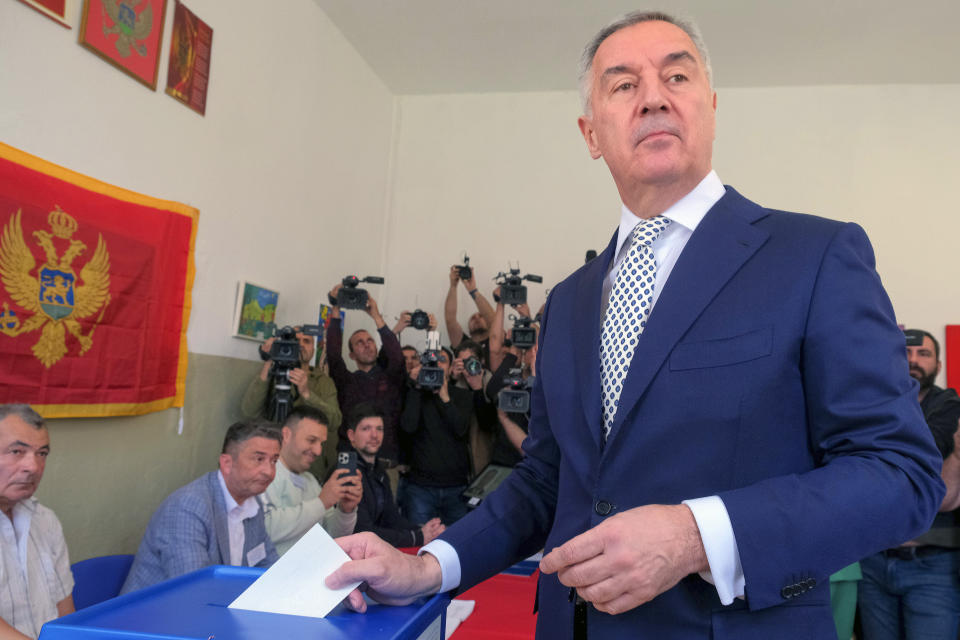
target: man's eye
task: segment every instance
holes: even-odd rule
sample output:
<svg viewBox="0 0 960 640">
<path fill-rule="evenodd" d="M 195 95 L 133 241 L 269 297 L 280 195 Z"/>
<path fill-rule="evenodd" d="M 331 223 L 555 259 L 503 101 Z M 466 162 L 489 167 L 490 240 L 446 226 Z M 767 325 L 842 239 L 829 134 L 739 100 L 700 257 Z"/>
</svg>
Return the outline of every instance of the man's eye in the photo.
<svg viewBox="0 0 960 640">
<path fill-rule="evenodd" d="M 615 91 L 619 92 L 631 90 L 635 87 L 635 84 L 631 82 L 623 82 L 615 87 Z"/>
<path fill-rule="evenodd" d="M 40 451 L 42 452 L 38 452 L 37 455 L 42 458 L 46 458 L 49 454 L 49 451 Z"/>
<path fill-rule="evenodd" d="M 688 80 L 687 76 L 677 73 L 679 74 L 674 74 L 669 77 L 667 81 L 674 83 L 684 82 Z"/>
</svg>

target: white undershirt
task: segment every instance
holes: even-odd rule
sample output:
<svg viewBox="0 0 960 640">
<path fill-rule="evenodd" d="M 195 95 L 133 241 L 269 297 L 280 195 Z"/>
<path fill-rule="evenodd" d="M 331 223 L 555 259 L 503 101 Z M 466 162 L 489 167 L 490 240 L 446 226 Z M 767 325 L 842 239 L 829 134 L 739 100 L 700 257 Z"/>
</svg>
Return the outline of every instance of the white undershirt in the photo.
<svg viewBox="0 0 960 640">
<path fill-rule="evenodd" d="M 249 497 L 242 504 L 238 504 L 227 488 L 222 472 L 218 470 L 218 476 L 226 506 L 230 553 L 230 564 L 234 566 L 243 566 L 243 551 L 245 540 L 244 520 L 254 517 L 257 513 L 260 507 L 255 497 Z"/>
</svg>

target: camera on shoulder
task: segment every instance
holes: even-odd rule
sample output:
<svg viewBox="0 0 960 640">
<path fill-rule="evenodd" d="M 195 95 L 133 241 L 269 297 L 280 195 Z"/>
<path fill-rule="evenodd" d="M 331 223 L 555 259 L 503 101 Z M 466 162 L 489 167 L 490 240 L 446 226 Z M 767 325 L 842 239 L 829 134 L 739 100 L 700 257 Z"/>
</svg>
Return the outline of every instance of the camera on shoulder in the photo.
<svg viewBox="0 0 960 640">
<path fill-rule="evenodd" d="M 508 272 L 500 272 L 495 277 L 495 281 L 500 287 L 499 301 L 506 305 L 511 305 L 515 306 L 527 303 L 527 287 L 521 283 L 525 281 L 538 283 L 542 283 L 542 277 L 538 275 L 528 274 L 521 276 L 519 267 L 517 268 L 509 268 Z"/>
</svg>

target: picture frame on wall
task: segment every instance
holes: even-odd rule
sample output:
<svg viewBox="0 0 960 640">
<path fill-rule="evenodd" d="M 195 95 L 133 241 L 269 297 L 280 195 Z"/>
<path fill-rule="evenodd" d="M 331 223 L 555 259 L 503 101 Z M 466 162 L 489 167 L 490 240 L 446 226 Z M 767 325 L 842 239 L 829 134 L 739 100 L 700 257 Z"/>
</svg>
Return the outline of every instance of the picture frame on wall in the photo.
<svg viewBox="0 0 960 640">
<path fill-rule="evenodd" d="M 163 31 L 167 0 L 84 0 L 79 37 L 80 44 L 122 71 L 133 77 L 152 90 L 156 90 Z"/>
<path fill-rule="evenodd" d="M 20 2 L 34 9 L 67 29 L 72 29 L 70 17 L 75 16 L 75 11 L 74 11 L 76 0 L 20 0 Z"/>
<path fill-rule="evenodd" d="M 245 280 L 238 281 L 233 324 L 233 337 L 259 341 L 263 341 L 273 336 L 276 329 L 276 312 L 279 299 L 279 292 Z"/>
</svg>

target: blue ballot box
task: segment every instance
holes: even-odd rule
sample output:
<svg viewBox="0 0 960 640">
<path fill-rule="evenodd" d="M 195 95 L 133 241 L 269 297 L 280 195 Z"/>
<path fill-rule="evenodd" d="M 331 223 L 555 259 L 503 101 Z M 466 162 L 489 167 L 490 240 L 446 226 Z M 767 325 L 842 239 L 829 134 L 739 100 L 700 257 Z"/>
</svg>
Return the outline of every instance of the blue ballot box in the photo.
<svg viewBox="0 0 960 640">
<path fill-rule="evenodd" d="M 227 606 L 263 573 L 263 569 L 220 566 L 213 566 L 131 593 L 101 603 L 44 624 L 39 640 L 85 640 L 92 639 L 115 640 L 260 640 L 309 638 L 320 640 L 443 640 L 448 597 L 441 594 L 406 607 L 370 606 L 366 614 L 352 613 L 340 605 L 324 619 L 231 609 Z"/>
</svg>

